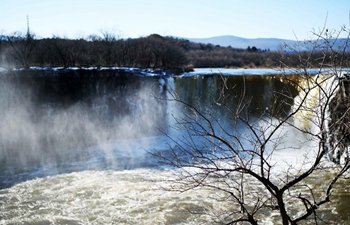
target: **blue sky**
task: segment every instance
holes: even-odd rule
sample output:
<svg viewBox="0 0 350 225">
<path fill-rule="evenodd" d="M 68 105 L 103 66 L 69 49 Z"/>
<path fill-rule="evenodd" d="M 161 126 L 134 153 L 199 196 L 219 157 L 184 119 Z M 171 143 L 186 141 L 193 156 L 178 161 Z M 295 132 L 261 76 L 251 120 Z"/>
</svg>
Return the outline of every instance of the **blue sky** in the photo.
<svg viewBox="0 0 350 225">
<path fill-rule="evenodd" d="M 338 29 L 343 25 L 350 28 L 349 16 L 350 0 L 207 0 L 79 0 L 0 0 L 0 33 L 10 33 L 16 31 L 26 31 L 26 16 L 29 16 L 31 31 L 41 37 L 50 37 L 54 35 L 64 36 L 72 38 L 85 37 L 91 34 L 99 34 L 103 31 L 110 31 L 121 37 L 133 37 L 146 36 L 153 33 L 193 38 L 208 37 L 223 35 L 233 35 L 247 38 L 270 37 L 288 39 L 307 39 L 312 37 L 311 30 L 319 31 L 323 26 L 327 17 L 327 29 Z"/>
</svg>

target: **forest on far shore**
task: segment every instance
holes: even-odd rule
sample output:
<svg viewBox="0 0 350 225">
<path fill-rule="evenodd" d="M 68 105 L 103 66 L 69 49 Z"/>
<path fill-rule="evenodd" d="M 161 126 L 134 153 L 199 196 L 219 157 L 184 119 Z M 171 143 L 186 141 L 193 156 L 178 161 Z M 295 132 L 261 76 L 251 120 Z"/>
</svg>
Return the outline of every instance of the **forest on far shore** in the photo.
<svg viewBox="0 0 350 225">
<path fill-rule="evenodd" d="M 241 49 L 216 45 L 190 42 L 189 40 L 153 34 L 146 37 L 123 39 L 117 37 L 113 34 L 108 32 L 101 32 L 101 35 L 91 35 L 86 38 L 70 39 L 57 36 L 50 38 L 36 38 L 35 35 L 28 32 L 24 34 L 18 32 L 11 35 L 0 35 L 0 66 L 7 69 L 20 68 L 27 69 L 31 67 L 99 67 L 103 66 L 110 67 L 126 67 L 149 68 L 179 71 L 189 71 L 193 68 L 258 68 L 295 67 L 300 66 L 300 55 L 305 54 L 305 55 L 311 52 L 299 52 L 291 50 L 291 46 L 280 46 L 279 51 L 271 51 L 267 49 L 259 49 L 259 46 L 249 46 L 245 49 Z M 312 51 L 311 57 L 316 59 L 324 56 L 324 51 Z"/>
</svg>

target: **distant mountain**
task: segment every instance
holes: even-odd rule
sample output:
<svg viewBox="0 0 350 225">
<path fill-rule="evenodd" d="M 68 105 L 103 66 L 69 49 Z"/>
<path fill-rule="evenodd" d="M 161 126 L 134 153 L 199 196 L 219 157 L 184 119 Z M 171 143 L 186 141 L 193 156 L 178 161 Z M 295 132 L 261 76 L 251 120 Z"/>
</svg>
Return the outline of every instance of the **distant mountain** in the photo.
<svg viewBox="0 0 350 225">
<path fill-rule="evenodd" d="M 255 46 L 256 48 L 264 50 L 265 49 L 269 49 L 272 51 L 276 51 L 281 44 L 285 44 L 292 45 L 296 43 L 296 41 L 288 40 L 284 39 L 270 38 L 261 38 L 251 39 L 234 36 L 231 36 L 227 35 L 225 36 L 219 36 L 207 38 L 186 38 L 189 40 L 193 42 L 208 44 L 219 45 L 225 47 L 232 46 L 230 47 L 237 48 L 242 48 L 246 49 L 249 45 L 251 47 Z"/>
<path fill-rule="evenodd" d="M 185 38 L 193 42 L 201 43 L 206 44 L 220 45 L 221 46 L 226 47 L 230 46 L 234 48 L 241 48 L 245 49 L 249 46 L 252 47 L 254 46 L 259 49 L 263 50 L 268 49 L 272 51 L 276 51 L 282 45 L 297 46 L 298 42 L 293 40 L 273 38 L 261 38 L 251 39 L 234 36 L 225 35 L 227 36 L 219 36 L 207 38 Z M 347 38 L 341 38 L 337 39 L 330 40 L 335 42 L 335 47 L 339 47 L 343 45 L 347 42 Z M 313 46 L 310 44 L 306 44 L 302 43 L 302 48 L 300 44 L 299 48 L 300 51 L 307 50 L 311 50 Z M 348 46 L 347 49 L 350 50 L 350 46 Z"/>
</svg>

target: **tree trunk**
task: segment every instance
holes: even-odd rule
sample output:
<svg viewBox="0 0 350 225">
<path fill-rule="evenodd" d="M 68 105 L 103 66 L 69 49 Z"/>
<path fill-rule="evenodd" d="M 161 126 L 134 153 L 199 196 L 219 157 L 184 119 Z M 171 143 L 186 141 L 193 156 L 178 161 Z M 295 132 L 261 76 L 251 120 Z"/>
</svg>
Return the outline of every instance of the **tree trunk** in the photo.
<svg viewBox="0 0 350 225">
<path fill-rule="evenodd" d="M 283 225 L 289 225 L 289 218 L 286 211 L 284 202 L 283 197 L 283 193 L 277 193 L 276 197 L 277 199 L 278 204 Z"/>
</svg>

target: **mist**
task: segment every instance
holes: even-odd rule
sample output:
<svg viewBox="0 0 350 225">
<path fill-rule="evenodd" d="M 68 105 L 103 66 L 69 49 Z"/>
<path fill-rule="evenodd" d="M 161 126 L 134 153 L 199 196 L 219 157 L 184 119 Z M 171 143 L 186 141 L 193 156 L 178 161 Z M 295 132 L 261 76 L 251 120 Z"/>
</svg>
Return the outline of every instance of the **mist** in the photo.
<svg viewBox="0 0 350 225">
<path fill-rule="evenodd" d="M 22 170 L 29 166 L 52 168 L 45 173 L 52 173 L 59 168 L 69 164 L 73 167 L 74 162 L 85 162 L 78 165 L 85 168 L 64 168 L 65 171 L 92 169 L 125 168 L 137 166 L 145 155 L 144 147 L 147 146 L 147 141 L 144 137 L 159 135 L 158 129 L 166 126 L 166 102 L 163 97 L 165 92 L 164 88 L 156 78 L 150 78 L 121 75 L 115 71 L 100 72 L 94 71 L 71 71 L 67 73 L 57 73 L 45 71 L 18 71 L 14 72 L 1 73 L 0 85 L 0 162 L 2 169 L 11 168 L 18 168 Z M 138 139 L 138 145 L 135 149 L 135 143 L 131 147 L 125 140 Z"/>
</svg>

